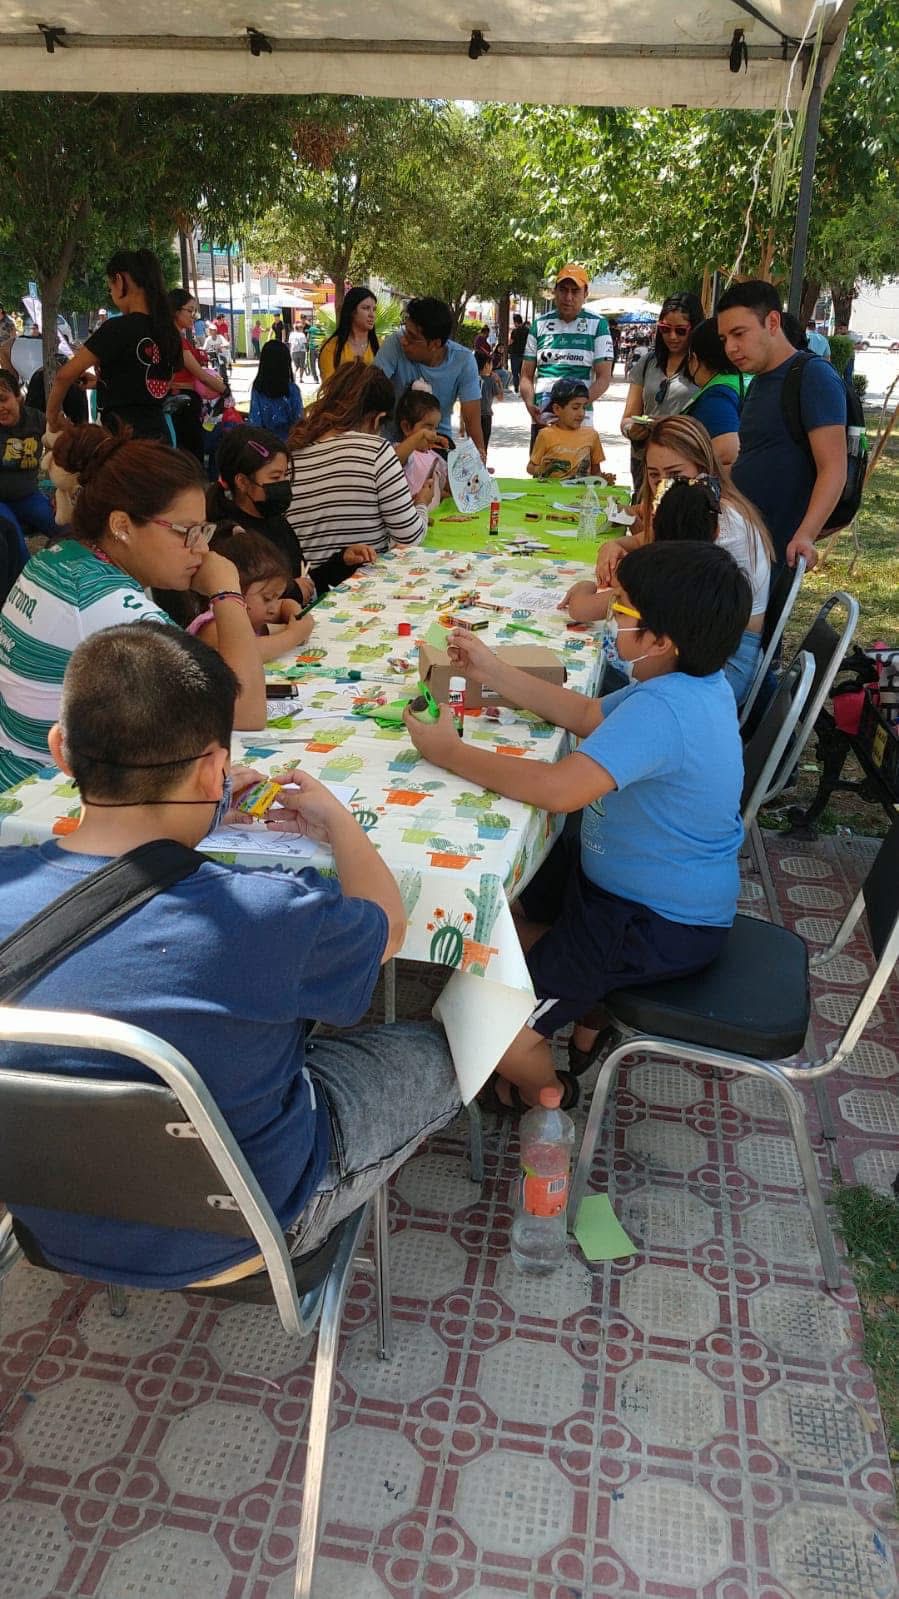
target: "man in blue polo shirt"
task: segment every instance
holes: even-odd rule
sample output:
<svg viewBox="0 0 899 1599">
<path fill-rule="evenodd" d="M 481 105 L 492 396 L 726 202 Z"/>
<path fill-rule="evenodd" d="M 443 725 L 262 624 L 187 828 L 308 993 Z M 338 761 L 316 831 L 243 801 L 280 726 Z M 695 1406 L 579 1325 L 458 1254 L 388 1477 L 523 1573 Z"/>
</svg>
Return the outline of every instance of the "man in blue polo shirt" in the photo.
<svg viewBox="0 0 899 1599">
<path fill-rule="evenodd" d="M 411 299 L 407 304 L 402 331 L 390 334 L 379 347 L 375 362 L 392 381 L 398 399 L 411 384 L 431 390 L 442 410 L 437 432 L 453 439 L 452 412 L 457 399 L 466 433 L 486 460 L 486 452 L 481 423 L 481 381 L 472 351 L 450 338 L 453 322 L 450 306 L 434 297 Z"/>
<path fill-rule="evenodd" d="M 784 378 L 798 357 L 782 328 L 782 302 L 776 287 L 762 280 L 746 280 L 727 289 L 718 306 L 717 323 L 727 356 L 739 371 L 754 375 L 739 421 L 740 452 L 730 471 L 734 485 L 758 507 L 770 532 L 778 561 L 792 566 L 801 554 L 811 568 L 816 562 L 815 544 L 842 493 L 847 477 L 846 394 L 842 380 L 830 365 L 818 357 L 804 361 L 799 394 L 801 419 L 808 447 L 793 438 L 783 411 Z"/>
</svg>

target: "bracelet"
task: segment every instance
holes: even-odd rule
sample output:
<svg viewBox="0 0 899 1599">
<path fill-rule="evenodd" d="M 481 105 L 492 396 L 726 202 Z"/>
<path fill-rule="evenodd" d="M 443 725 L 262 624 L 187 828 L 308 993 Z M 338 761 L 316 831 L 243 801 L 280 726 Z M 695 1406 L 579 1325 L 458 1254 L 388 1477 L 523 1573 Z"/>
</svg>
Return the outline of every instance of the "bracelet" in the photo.
<svg viewBox="0 0 899 1599">
<path fill-rule="evenodd" d="M 218 600 L 229 599 L 237 601 L 246 611 L 247 604 L 243 594 L 238 591 L 220 591 L 208 597 L 212 605 Z"/>
</svg>

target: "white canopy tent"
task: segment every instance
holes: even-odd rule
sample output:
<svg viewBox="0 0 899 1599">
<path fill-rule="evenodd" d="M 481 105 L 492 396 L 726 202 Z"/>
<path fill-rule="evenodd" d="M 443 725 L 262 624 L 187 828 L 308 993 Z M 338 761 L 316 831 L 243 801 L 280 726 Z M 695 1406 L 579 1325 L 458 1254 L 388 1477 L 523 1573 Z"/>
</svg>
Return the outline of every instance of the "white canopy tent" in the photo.
<svg viewBox="0 0 899 1599">
<path fill-rule="evenodd" d="M 26 0 L 7 0 L 0 16 L 0 89 L 154 93 L 330 93 L 551 103 L 709 107 L 760 109 L 781 104 L 799 40 L 813 38 L 820 13 L 825 15 L 823 86 L 832 74 L 854 0 L 705 0 L 698 6 L 679 0 L 608 0 L 590 7 L 581 0 L 484 0 L 453 15 L 419 0 L 372 0 L 352 6 L 329 0 L 135 0 L 52 0 L 37 13 Z M 729 58 L 736 28 L 743 30 L 749 66 L 732 72 Z M 802 90 L 802 68 L 792 75 L 791 99 Z"/>
</svg>

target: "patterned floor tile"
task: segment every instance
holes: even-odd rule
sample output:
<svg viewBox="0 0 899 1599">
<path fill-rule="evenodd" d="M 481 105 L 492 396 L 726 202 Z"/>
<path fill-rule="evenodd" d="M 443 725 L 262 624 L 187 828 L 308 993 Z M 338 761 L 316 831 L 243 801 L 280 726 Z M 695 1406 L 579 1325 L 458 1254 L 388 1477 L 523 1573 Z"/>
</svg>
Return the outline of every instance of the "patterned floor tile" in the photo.
<svg viewBox="0 0 899 1599">
<path fill-rule="evenodd" d="M 612 1507 L 610 1539 L 613 1547 L 639 1576 L 657 1582 L 674 1583 L 694 1591 L 719 1573 L 731 1557 L 727 1514 L 704 1491 L 684 1484 L 648 1478 L 629 1486 Z"/>
<path fill-rule="evenodd" d="M 573 1490 L 551 1462 L 516 1453 L 496 1451 L 482 1458 L 462 1470 L 455 1497 L 454 1514 L 470 1537 L 484 1550 L 506 1555 L 537 1556 L 553 1547 L 572 1523 Z"/>
<path fill-rule="evenodd" d="M 891 1545 L 890 1468 L 851 1287 L 827 1294 L 781 1101 L 767 1081 L 633 1056 L 612 1095 L 592 1171 L 636 1245 L 634 1257 L 590 1266 L 572 1241 L 560 1269 L 545 1279 L 519 1275 L 507 1249 L 518 1163 L 514 1126 L 486 1123 L 487 1179 L 481 1192 L 468 1178 L 466 1118 L 447 1127 L 394 1181 L 390 1201 L 397 1351 L 390 1361 L 377 1360 L 373 1282 L 360 1272 L 348 1293 L 338 1358 L 315 1599 L 898 1599 Z M 292 1599 L 315 1342 L 287 1338 L 271 1308 L 129 1291 L 126 1318 L 111 1319 L 103 1290 L 19 1265 L 0 1291 L 0 1534 L 2 1599 Z M 888 1192 L 899 1166 L 899 981 L 881 995 L 872 1025 L 843 1068 L 825 1085 L 838 1142 L 822 1144 L 813 1096 L 805 1096 L 822 1181 L 834 1159 L 845 1177 Z M 865 840 L 826 839 L 808 846 L 771 834 L 766 847 L 785 923 L 821 950 L 872 856 Z M 816 1039 L 832 1045 L 858 1001 L 871 961 L 861 930 L 813 986 Z M 400 966 L 400 1012 L 427 1015 L 443 977 L 431 969 Z M 765 915 L 760 884 L 747 880 L 740 904 Z"/>
<path fill-rule="evenodd" d="M 776 1575 L 802 1599 L 890 1599 L 896 1592 L 894 1566 L 881 1534 L 860 1516 L 837 1505 L 807 1505 L 791 1507 L 775 1522 L 771 1534 L 772 1562 Z"/>
</svg>

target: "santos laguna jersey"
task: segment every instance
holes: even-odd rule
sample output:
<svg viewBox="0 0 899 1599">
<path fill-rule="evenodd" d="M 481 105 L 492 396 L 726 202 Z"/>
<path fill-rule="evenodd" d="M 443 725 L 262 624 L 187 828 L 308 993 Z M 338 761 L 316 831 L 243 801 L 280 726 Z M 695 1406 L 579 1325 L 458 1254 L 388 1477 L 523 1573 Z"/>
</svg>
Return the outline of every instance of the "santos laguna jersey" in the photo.
<svg viewBox="0 0 899 1599">
<path fill-rule="evenodd" d="M 554 310 L 536 317 L 529 333 L 525 350 L 525 360 L 536 362 L 535 393 L 538 405 L 544 403 L 554 383 L 563 378 L 584 382 L 589 386 L 593 380 L 593 369 L 596 362 L 613 360 L 613 345 L 606 318 L 584 309 L 572 320 L 566 321 Z"/>
</svg>

